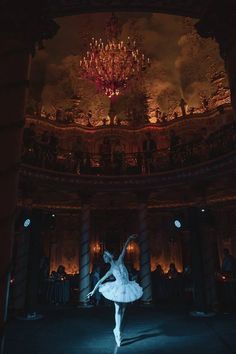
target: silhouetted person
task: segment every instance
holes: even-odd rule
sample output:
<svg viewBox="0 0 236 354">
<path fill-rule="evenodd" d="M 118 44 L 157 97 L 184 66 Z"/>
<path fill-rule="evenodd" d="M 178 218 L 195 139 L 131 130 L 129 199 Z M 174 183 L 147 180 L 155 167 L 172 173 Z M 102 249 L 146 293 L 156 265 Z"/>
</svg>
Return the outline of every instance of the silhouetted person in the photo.
<svg viewBox="0 0 236 354">
<path fill-rule="evenodd" d="M 182 115 L 184 117 L 186 117 L 186 106 L 187 104 L 183 98 L 181 98 L 179 105 L 181 109 Z"/>
<path fill-rule="evenodd" d="M 67 272 L 66 274 L 65 267 L 63 265 L 59 265 L 57 270 L 58 278 L 61 279 L 65 279 L 67 276 Z"/>
<path fill-rule="evenodd" d="M 161 107 L 157 106 L 155 111 L 156 119 L 159 120 L 160 120 L 161 116 L 161 113 L 160 108 Z"/>
<path fill-rule="evenodd" d="M 204 111 L 208 111 L 209 107 L 209 102 L 207 98 L 205 96 L 202 101 L 202 104 Z"/>
<path fill-rule="evenodd" d="M 174 115 L 174 119 L 178 119 L 178 114 L 175 110 Z"/>
<path fill-rule="evenodd" d="M 113 160 L 114 168 L 116 173 L 119 174 L 122 172 L 123 163 L 123 159 L 124 153 L 122 146 L 120 142 L 120 140 L 117 140 L 113 148 Z"/>
<path fill-rule="evenodd" d="M 159 299 L 164 298 L 166 290 L 165 292 L 164 272 L 161 265 L 159 263 L 156 267 L 156 268 L 152 273 L 152 279 L 153 295 L 155 300 Z"/>
<path fill-rule="evenodd" d="M 192 106 L 189 110 L 190 115 L 193 115 L 194 114 L 195 108 L 193 107 Z"/>
<path fill-rule="evenodd" d="M 167 119 L 166 121 L 167 115 L 165 112 L 163 112 L 161 118 L 162 123 L 166 123 Z"/>
<path fill-rule="evenodd" d="M 81 140 L 78 136 L 77 138 L 74 147 L 73 151 L 74 150 L 75 168 L 77 173 L 81 173 L 81 170 L 83 170 L 84 164 L 84 153 Z"/>
<path fill-rule="evenodd" d="M 179 273 L 176 268 L 175 263 L 170 263 L 169 269 L 167 273 L 168 278 L 174 279 L 178 277 Z"/>
<path fill-rule="evenodd" d="M 100 162 L 101 166 L 104 170 L 105 174 L 107 171 L 108 167 L 110 167 L 111 163 L 111 146 L 110 139 L 107 137 L 106 136 L 103 140 L 102 144 L 100 146 L 99 151 L 101 155 L 101 159 Z"/>
<path fill-rule="evenodd" d="M 235 276 L 236 264 L 236 260 L 234 256 L 230 254 L 229 249 L 225 248 L 223 252 L 224 253 L 224 257 L 222 263 L 222 273 L 225 273 L 223 274 L 233 277 L 231 276 Z"/>
<path fill-rule="evenodd" d="M 154 139 L 152 139 L 151 134 L 152 133 L 148 132 L 146 134 L 146 140 L 144 140 L 143 144 L 144 162 L 145 171 L 146 173 L 150 173 L 153 166 L 153 156 L 157 149 L 156 143 Z"/>
<path fill-rule="evenodd" d="M 92 127 L 91 121 L 90 121 L 92 117 L 92 112 L 90 109 L 87 114 L 87 125 L 88 127 Z"/>
<path fill-rule="evenodd" d="M 63 122 L 64 118 L 63 116 L 63 112 L 62 109 L 57 109 L 56 112 L 56 121 L 59 122 Z"/>
</svg>

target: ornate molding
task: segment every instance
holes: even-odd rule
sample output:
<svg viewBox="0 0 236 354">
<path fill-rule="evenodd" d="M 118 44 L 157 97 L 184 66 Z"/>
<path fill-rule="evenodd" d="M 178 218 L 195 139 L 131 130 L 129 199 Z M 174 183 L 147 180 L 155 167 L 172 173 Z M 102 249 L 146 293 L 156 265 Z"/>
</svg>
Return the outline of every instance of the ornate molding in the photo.
<svg viewBox="0 0 236 354">
<path fill-rule="evenodd" d="M 194 179 L 199 180 L 200 176 L 206 179 L 211 179 L 215 177 L 225 175 L 231 173 L 236 170 L 236 152 L 232 153 L 217 159 L 191 167 L 173 171 L 159 173 L 148 176 L 79 176 L 67 173 L 61 173 L 42 169 L 25 165 L 22 165 L 20 172 L 20 179 L 26 179 L 31 178 L 40 182 L 66 187 L 78 191 L 89 190 L 90 193 L 99 192 L 127 191 L 132 192 L 147 190 L 154 191 L 164 187 L 165 186 L 174 186 L 187 183 L 193 183 Z"/>
<path fill-rule="evenodd" d="M 205 0 L 147 0 L 149 1 L 143 0 L 51 0 L 53 12 L 56 16 L 63 16 L 70 15 L 78 13 L 95 12 L 127 11 L 144 12 L 157 12 L 191 17 L 195 18 L 199 18 L 202 11 L 205 5 Z"/>
<path fill-rule="evenodd" d="M 126 125 L 116 125 L 112 126 L 108 125 L 102 126 L 103 125 L 91 127 L 85 126 L 75 123 L 60 123 L 53 120 L 47 120 L 43 118 L 37 118 L 36 116 L 26 115 L 26 122 L 33 123 L 47 127 L 65 131 L 76 130 L 80 132 L 86 133 L 96 133 L 100 132 L 101 134 L 105 133 L 107 134 L 119 133 L 123 134 L 124 131 L 132 133 L 135 132 L 144 132 L 149 129 L 162 130 L 171 127 L 175 127 L 183 123 L 189 122 L 188 124 L 194 121 L 204 119 L 211 119 L 217 116 L 221 119 L 219 109 L 215 108 L 213 110 L 201 113 L 197 113 L 190 117 L 184 118 L 175 119 L 168 121 L 164 123 L 149 123 L 135 127 L 131 127 Z M 225 113 L 233 113 L 231 104 L 224 104 L 223 107 Z"/>
</svg>

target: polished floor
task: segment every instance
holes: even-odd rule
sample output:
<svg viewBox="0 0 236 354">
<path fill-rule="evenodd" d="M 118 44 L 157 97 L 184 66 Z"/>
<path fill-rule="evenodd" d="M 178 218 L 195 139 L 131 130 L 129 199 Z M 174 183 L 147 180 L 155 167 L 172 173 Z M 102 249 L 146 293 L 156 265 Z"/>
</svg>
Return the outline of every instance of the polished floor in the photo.
<svg viewBox="0 0 236 354">
<path fill-rule="evenodd" d="M 112 331 L 114 326 L 113 319 L 114 312 L 112 307 L 105 307 L 82 309 L 71 307 L 56 307 L 43 309 L 44 318 L 37 321 L 22 321 L 11 318 L 8 324 L 4 354 L 121 354 L 125 353 L 148 354 L 236 354 L 236 314 L 219 314 L 211 318 L 199 318 L 191 317 L 186 310 L 176 307 L 152 307 L 146 308 L 132 305 L 128 308 L 125 316 L 124 327 L 124 338 L 120 349 L 115 344 Z"/>
</svg>

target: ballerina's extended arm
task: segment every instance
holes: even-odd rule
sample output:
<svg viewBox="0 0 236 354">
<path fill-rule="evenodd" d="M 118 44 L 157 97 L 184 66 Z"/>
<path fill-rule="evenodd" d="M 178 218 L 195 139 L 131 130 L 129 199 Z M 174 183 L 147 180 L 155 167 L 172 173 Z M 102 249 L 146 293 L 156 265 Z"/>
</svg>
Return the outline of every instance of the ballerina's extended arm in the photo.
<svg viewBox="0 0 236 354">
<path fill-rule="evenodd" d="M 92 295 L 93 297 L 93 295 L 101 283 L 105 280 L 111 275 L 112 275 L 112 270 L 110 269 L 96 284 L 94 288 L 91 292 L 90 291 L 87 296 L 89 299 Z"/>
<path fill-rule="evenodd" d="M 123 259 L 125 255 L 126 249 L 129 243 L 133 240 L 137 238 L 138 236 L 137 234 L 133 234 L 131 235 L 130 235 L 126 241 L 122 251 L 119 257 L 119 260 L 123 260 Z"/>
</svg>

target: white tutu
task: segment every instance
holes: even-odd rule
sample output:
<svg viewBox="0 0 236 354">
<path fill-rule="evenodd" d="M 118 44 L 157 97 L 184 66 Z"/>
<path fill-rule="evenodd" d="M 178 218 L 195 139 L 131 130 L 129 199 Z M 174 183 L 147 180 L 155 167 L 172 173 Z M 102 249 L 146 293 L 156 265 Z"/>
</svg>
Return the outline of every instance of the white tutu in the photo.
<svg viewBox="0 0 236 354">
<path fill-rule="evenodd" d="M 99 287 L 99 292 L 101 292 L 104 297 L 110 300 L 117 302 L 128 303 L 137 300 L 142 297 L 143 293 L 143 291 L 141 287 L 134 281 L 129 281 L 126 283 L 121 283 L 118 281 L 111 281 L 113 282 L 108 282 L 104 284 Z"/>
<path fill-rule="evenodd" d="M 99 286 L 99 292 L 106 298 L 115 302 L 120 302 L 127 303 L 132 302 L 141 298 L 143 294 L 143 289 L 134 281 L 129 281 L 128 272 L 122 261 L 117 261 L 111 268 L 112 273 L 116 280 L 108 282 Z"/>
</svg>

